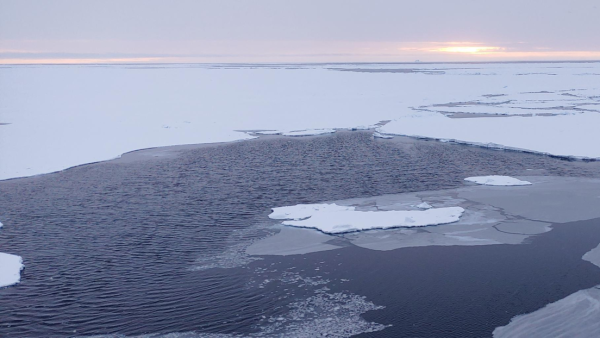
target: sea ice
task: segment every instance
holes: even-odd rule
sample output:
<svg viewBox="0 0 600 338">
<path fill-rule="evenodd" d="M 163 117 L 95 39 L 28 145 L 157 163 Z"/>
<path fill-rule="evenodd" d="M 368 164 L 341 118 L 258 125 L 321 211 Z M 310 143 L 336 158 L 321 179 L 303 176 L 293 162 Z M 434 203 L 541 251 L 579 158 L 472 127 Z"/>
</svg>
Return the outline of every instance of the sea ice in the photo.
<svg viewBox="0 0 600 338">
<path fill-rule="evenodd" d="M 337 131 L 334 129 L 309 129 L 307 130 L 295 130 L 289 131 L 282 130 L 278 130 L 258 131 L 252 133 L 262 135 L 272 135 L 295 136 L 295 137 L 302 136 L 314 136 L 334 133 Z"/>
<path fill-rule="evenodd" d="M 493 338 L 535 338 L 600 337 L 600 292 L 600 287 L 596 287 L 579 291 L 565 298 L 550 304 L 541 309 L 531 313 L 515 317 L 511 321 L 508 325 L 496 328 L 493 332 Z"/>
<path fill-rule="evenodd" d="M 0 159 L 0 179 L 29 176 L 57 171 L 83 164 L 116 158 L 126 152 L 153 147 L 246 140 L 254 137 L 238 130 L 276 131 L 280 132 L 301 131 L 290 135 L 315 135 L 315 130 L 358 129 L 391 120 L 375 137 L 390 134 L 419 136 L 489 146 L 511 148 L 563 156 L 600 158 L 600 135 L 594 128 L 600 124 L 600 90 L 596 76 L 581 76 L 600 73 L 600 63 L 532 63 L 526 64 L 431 65 L 436 77 L 409 64 L 387 65 L 344 65 L 343 69 L 357 72 L 335 70 L 329 65 L 293 65 L 293 71 L 279 67 L 250 65 L 232 68 L 224 65 L 163 65 L 159 67 L 130 65 L 92 66 L 8 66 L 0 68 Z M 416 113 L 410 108 L 432 110 L 453 107 L 458 111 L 492 105 L 541 114 L 573 111 L 574 115 L 527 118 L 448 118 L 440 113 L 422 112 Z"/>
<path fill-rule="evenodd" d="M 256 242 L 250 245 L 246 250 L 247 255 L 293 255 L 337 249 L 341 247 L 326 243 L 332 240 L 331 236 L 313 230 L 291 227 L 283 227 L 279 233 Z"/>
<path fill-rule="evenodd" d="M 0 287 L 3 287 L 19 283 L 20 281 L 20 272 L 23 268 L 22 259 L 20 256 L 12 255 L 13 254 L 0 253 Z"/>
<path fill-rule="evenodd" d="M 415 209 L 423 201 L 438 208 L 465 207 L 458 221 L 442 226 L 434 226 L 422 228 L 409 228 L 401 227 L 393 229 L 351 232 L 329 236 L 310 230 L 313 226 L 303 229 L 291 227 L 272 236 L 256 241 L 248 248 L 247 253 L 253 255 L 289 255 L 336 249 L 350 244 L 373 250 L 391 250 L 408 247 L 431 246 L 461 246 L 507 244 L 521 244 L 529 237 L 551 231 L 553 223 L 561 223 L 600 218 L 600 213 L 597 204 L 600 179 L 530 176 L 523 178 L 533 183 L 524 190 L 519 186 L 496 187 L 481 185 L 469 185 L 456 189 L 387 195 L 333 201 L 328 204 L 303 204 L 273 209 L 270 218 L 291 221 L 296 221 L 302 226 L 309 226 L 314 214 L 329 215 L 334 221 L 324 220 L 326 224 L 333 225 L 343 222 L 351 226 L 354 221 L 336 218 L 336 213 L 345 214 L 384 215 L 388 212 L 404 212 Z M 600 249 L 586 254 L 585 258 L 600 257 Z M 562 207 L 548 208 L 549 205 Z"/>
<path fill-rule="evenodd" d="M 301 130 L 295 131 L 283 132 L 282 135 L 287 136 L 313 136 L 326 134 L 335 133 L 336 129 L 312 129 L 308 130 Z"/>
<path fill-rule="evenodd" d="M 392 135 L 388 135 L 382 134 L 378 132 L 373 133 L 373 135 L 375 138 L 389 139 L 393 139 L 395 137 Z"/>
<path fill-rule="evenodd" d="M 343 233 L 373 229 L 383 229 L 401 227 L 419 227 L 457 222 L 464 211 L 462 207 L 434 208 L 426 210 L 374 211 L 356 211 L 354 207 L 344 207 L 333 204 L 318 204 L 313 206 L 309 205 L 304 205 L 289 207 L 282 207 L 286 209 L 274 208 L 271 218 L 282 219 L 282 215 L 287 214 L 286 219 L 292 219 L 283 222 L 284 225 L 317 229 L 326 233 Z"/>
<path fill-rule="evenodd" d="M 583 260 L 588 261 L 593 264 L 599 267 L 600 267 L 600 245 L 597 246 L 597 247 L 591 250 L 585 254 L 582 258 Z"/>
<path fill-rule="evenodd" d="M 336 204 L 298 204 L 298 205 L 273 208 L 269 218 L 274 219 L 281 219 L 298 220 L 305 219 L 319 212 L 325 212 L 348 211 L 354 210 L 354 207 L 345 206 L 341 206 Z"/>
<path fill-rule="evenodd" d="M 501 188 L 481 185 L 458 189 L 458 197 L 471 201 L 488 205 L 501 209 L 505 213 L 520 216 L 530 220 L 552 223 L 563 223 L 600 218 L 600 208 L 598 208 L 598 191 L 600 191 L 600 179 L 561 177 L 528 176 L 521 178 L 533 183 L 523 191 L 524 187 L 510 186 Z"/>
<path fill-rule="evenodd" d="M 600 142 L 600 134 L 596 128 L 600 123 L 600 113 L 592 112 L 578 113 L 570 115 L 488 118 L 464 118 L 456 119 L 447 117 L 439 113 L 422 112 L 400 117 L 377 129 L 381 133 L 442 140 L 449 140 L 454 142 L 494 148 L 501 148 L 539 153 L 571 158 L 600 159 L 600 147 L 595 146 Z"/>
<path fill-rule="evenodd" d="M 498 186 L 516 186 L 531 185 L 531 182 L 525 181 L 520 180 L 512 177 L 506 176 L 494 175 L 490 176 L 469 177 L 463 180 L 483 185 Z"/>
<path fill-rule="evenodd" d="M 254 134 L 265 135 L 279 135 L 283 133 L 280 131 L 274 131 L 270 130 L 268 131 L 258 131 L 254 132 Z"/>
</svg>

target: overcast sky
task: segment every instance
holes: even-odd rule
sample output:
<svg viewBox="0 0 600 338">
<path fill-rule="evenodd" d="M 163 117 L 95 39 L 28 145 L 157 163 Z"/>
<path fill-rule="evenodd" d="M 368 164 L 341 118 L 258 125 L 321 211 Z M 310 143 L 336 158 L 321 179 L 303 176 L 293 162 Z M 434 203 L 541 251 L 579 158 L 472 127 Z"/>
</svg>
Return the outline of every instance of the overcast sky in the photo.
<svg viewBox="0 0 600 338">
<path fill-rule="evenodd" d="M 123 62 L 128 61 L 151 62 L 321 62 L 382 61 L 389 62 L 434 61 L 545 60 L 600 60 L 600 0 L 510 0 L 498 1 L 476 0 L 318 0 L 213 0 L 0 0 L 0 63 L 31 62 Z"/>
</svg>

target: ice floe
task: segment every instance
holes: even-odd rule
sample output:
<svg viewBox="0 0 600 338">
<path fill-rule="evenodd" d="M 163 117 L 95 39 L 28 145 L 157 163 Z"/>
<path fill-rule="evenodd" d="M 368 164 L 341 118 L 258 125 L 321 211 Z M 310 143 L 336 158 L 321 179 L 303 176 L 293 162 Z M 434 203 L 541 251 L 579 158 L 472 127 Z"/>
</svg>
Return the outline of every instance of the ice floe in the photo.
<svg viewBox="0 0 600 338">
<path fill-rule="evenodd" d="M 597 246 L 597 247 L 591 250 L 585 254 L 582 258 L 583 260 L 588 261 L 593 264 L 599 267 L 600 267 L 600 245 Z"/>
<path fill-rule="evenodd" d="M 4 253 L 0 253 L 0 287 L 9 286 L 20 282 L 20 272 L 23 268 L 22 259 L 20 256 Z"/>
<path fill-rule="evenodd" d="M 531 182 L 520 180 L 519 179 L 507 176 L 493 175 L 489 176 L 468 177 L 463 180 L 483 185 L 498 186 L 516 186 L 531 185 Z"/>
<path fill-rule="evenodd" d="M 565 298 L 550 304 L 541 309 L 531 313 L 515 317 L 511 321 L 508 325 L 496 328 L 493 332 L 493 338 L 537 338 L 580 337 L 600 337 L 600 287 L 593 288 L 579 291 Z"/>
<path fill-rule="evenodd" d="M 600 191 L 600 179 L 560 177 L 528 176 L 521 178 L 533 184 L 526 187 L 526 193 L 523 193 L 523 187 L 515 187 L 509 186 L 501 188 L 480 185 L 472 187 L 477 189 L 466 188 L 457 190 L 457 197 L 463 199 L 492 206 L 499 209 L 508 214 L 521 216 L 527 219 L 541 222 L 558 223 L 572 222 L 600 218 L 600 208 L 598 208 L 598 191 Z"/>
<path fill-rule="evenodd" d="M 337 249 L 341 246 L 328 243 L 333 239 L 329 236 L 318 231 L 308 231 L 305 229 L 290 227 L 282 227 L 277 234 L 256 242 L 247 247 L 246 252 L 249 255 L 290 255 L 324 251 Z"/>
<path fill-rule="evenodd" d="M 509 244 L 521 244 L 529 238 L 552 230 L 552 223 L 561 223 L 600 218 L 600 211 L 597 207 L 600 188 L 600 179 L 529 176 L 523 178 L 532 183 L 523 194 L 523 187 L 517 186 L 496 187 L 481 185 L 471 185 L 456 189 L 387 195 L 336 201 L 320 204 L 305 204 L 274 209 L 269 217 L 273 219 L 286 220 L 275 235 L 254 242 L 246 251 L 249 255 L 289 255 L 336 249 L 352 245 L 374 250 L 392 250 L 408 247 L 433 246 L 463 246 Z M 306 228 L 285 227 L 285 223 L 294 223 L 315 228 L 322 223 L 330 227 L 344 223 L 351 225 L 354 220 L 336 218 L 336 214 L 352 214 L 361 213 L 367 215 L 409 211 L 424 212 L 419 206 L 425 203 L 432 206 L 432 210 L 457 207 L 465 210 L 457 221 L 440 226 L 406 227 L 378 230 L 338 233 L 333 236 Z M 320 224 L 313 224 L 309 221 L 316 214 L 326 215 L 315 220 Z M 591 257 L 593 252 L 585 257 Z"/>
<path fill-rule="evenodd" d="M 317 229 L 325 233 L 343 233 L 375 229 L 384 229 L 400 227 L 419 227 L 457 222 L 464 211 L 462 207 L 435 208 L 424 210 L 376 211 L 358 211 L 353 207 L 344 207 L 333 204 L 316 204 L 314 205 L 302 205 L 279 208 L 274 208 L 270 218 L 281 219 L 283 214 L 287 220 L 282 224 L 291 226 Z"/>
</svg>

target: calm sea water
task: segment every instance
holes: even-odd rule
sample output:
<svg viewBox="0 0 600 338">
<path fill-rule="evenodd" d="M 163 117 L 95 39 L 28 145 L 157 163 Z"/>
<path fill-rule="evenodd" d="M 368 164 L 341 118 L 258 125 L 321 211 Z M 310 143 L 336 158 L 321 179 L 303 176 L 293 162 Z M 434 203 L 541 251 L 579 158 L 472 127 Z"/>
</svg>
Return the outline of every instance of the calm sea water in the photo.
<svg viewBox="0 0 600 338">
<path fill-rule="evenodd" d="M 270 207 L 406 192 L 460 187 L 464 177 L 482 174 L 531 175 L 526 169 L 544 169 L 539 174 L 600 177 L 599 164 L 564 161 L 543 156 L 408 139 L 374 140 L 369 132 L 346 132 L 322 137 L 264 139 L 191 149 L 174 158 L 117 163 L 109 162 L 89 165 L 38 177 L 0 182 L 0 219 L 6 226 L 0 230 L 0 251 L 22 255 L 26 265 L 20 285 L 0 290 L 0 337 L 64 337 L 109 334 L 137 335 L 146 333 L 197 332 L 232 334 L 260 333 L 270 324 L 272 336 L 285 336 L 285 324 L 273 329 L 273 318 L 281 318 L 284 324 L 297 303 L 323 291 L 365 296 L 367 301 L 387 308 L 364 313 L 365 320 L 391 326 L 382 331 L 363 334 L 375 337 L 482 337 L 520 313 L 529 312 L 576 291 L 600 283 L 600 274 L 580 257 L 600 242 L 599 222 L 589 221 L 570 225 L 569 229 L 559 226 L 546 235 L 536 237 L 530 245 L 475 247 L 443 247 L 411 248 L 382 252 L 350 247 L 333 251 L 285 257 L 270 256 L 256 262 L 240 253 L 239 244 L 266 235 L 254 226 L 267 223 Z M 296 316 L 293 323 L 303 322 Z"/>
</svg>

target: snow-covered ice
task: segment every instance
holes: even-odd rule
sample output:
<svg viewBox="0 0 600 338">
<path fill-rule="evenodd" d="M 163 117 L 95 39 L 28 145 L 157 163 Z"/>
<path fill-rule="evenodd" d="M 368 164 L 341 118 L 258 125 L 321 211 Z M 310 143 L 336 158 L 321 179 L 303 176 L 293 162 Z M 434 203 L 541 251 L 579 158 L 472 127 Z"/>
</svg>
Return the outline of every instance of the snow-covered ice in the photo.
<svg viewBox="0 0 600 338">
<path fill-rule="evenodd" d="M 354 207 L 342 206 L 341 206 L 334 203 L 330 204 L 300 204 L 292 206 L 288 206 L 273 208 L 271 214 L 269 214 L 269 218 L 274 219 L 279 219 L 298 220 L 305 219 L 312 216 L 316 213 L 323 212 L 339 212 L 350 211 L 354 210 Z"/>
<path fill-rule="evenodd" d="M 531 185 L 531 182 L 520 180 L 519 179 L 507 176 L 493 175 L 489 176 L 485 176 L 469 177 L 463 180 L 483 185 L 498 186 L 518 186 Z"/>
<path fill-rule="evenodd" d="M 0 180 L 62 170 L 72 166 L 115 158 L 126 152 L 152 147 L 245 140 L 252 138 L 245 130 L 285 132 L 304 131 L 296 134 L 315 134 L 315 130 L 358 129 L 391 120 L 375 137 L 393 134 L 418 136 L 525 150 L 563 156 L 600 158 L 600 135 L 595 129 L 600 120 L 600 87 L 598 78 L 600 63 L 530 63 L 526 64 L 432 64 L 423 69 L 417 64 L 377 65 L 343 65 L 344 72 L 329 65 L 294 65 L 293 69 L 279 66 L 259 65 L 240 66 L 233 69 L 226 65 L 184 65 L 40 66 L 4 66 L 0 71 Z M 446 108 L 456 113 L 494 113 L 499 110 L 542 114 L 570 114 L 556 116 L 477 118 L 449 118 L 434 111 Z"/>
<path fill-rule="evenodd" d="M 22 258 L 19 256 L 14 255 L 0 252 L 0 287 L 3 287 L 15 284 L 20 282 L 20 271 L 23 269 Z M 3 228 L 3 223 L 0 221 L 0 228 Z"/>
<path fill-rule="evenodd" d="M 427 202 L 423 202 L 415 206 L 418 208 L 421 209 L 429 209 L 433 207 L 428 203 Z"/>
<path fill-rule="evenodd" d="M 526 151 L 565 157 L 596 159 L 600 159 L 600 134 L 597 129 L 600 124 L 600 113 L 592 112 L 579 113 L 568 115 L 523 117 L 519 116 L 496 118 L 451 118 L 438 113 L 420 112 L 400 117 L 380 128 L 379 132 L 383 133 L 416 137 L 448 140 L 456 142 L 494 148 L 501 148 Z"/>
<path fill-rule="evenodd" d="M 23 268 L 22 259 L 20 256 L 4 253 L 0 253 L 0 287 L 3 287 L 19 283 L 20 281 L 20 272 Z"/>
<path fill-rule="evenodd" d="M 345 207 L 334 204 L 305 205 L 278 208 L 274 208 L 270 217 L 274 219 L 288 219 L 282 224 L 291 226 L 317 229 L 326 233 L 343 233 L 375 229 L 383 229 L 401 227 L 419 227 L 452 223 L 458 221 L 465 209 L 459 207 L 435 208 L 424 210 L 403 210 L 381 211 L 358 211 L 353 207 Z"/>
</svg>

